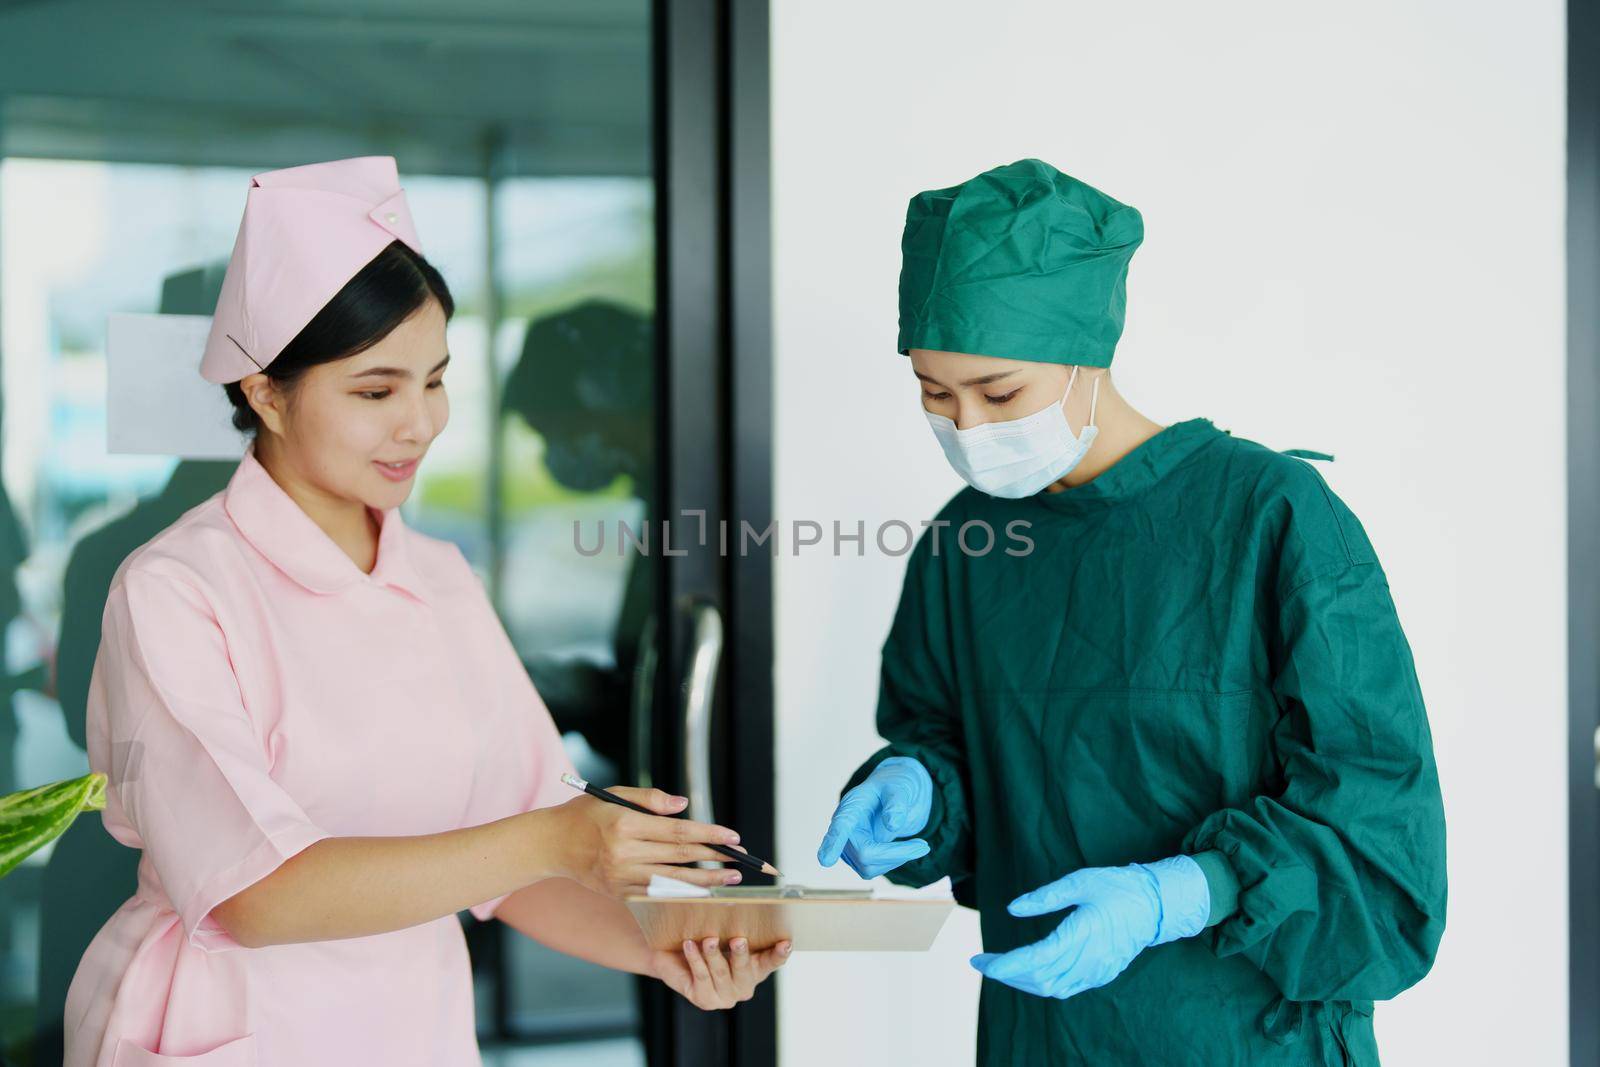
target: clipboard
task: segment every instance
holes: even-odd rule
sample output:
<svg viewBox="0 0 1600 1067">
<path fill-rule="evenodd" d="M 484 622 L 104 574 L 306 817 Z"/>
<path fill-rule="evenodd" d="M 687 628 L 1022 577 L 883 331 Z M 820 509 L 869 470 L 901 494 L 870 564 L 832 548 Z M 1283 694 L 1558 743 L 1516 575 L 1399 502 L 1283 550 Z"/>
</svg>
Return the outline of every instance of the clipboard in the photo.
<svg viewBox="0 0 1600 1067">
<path fill-rule="evenodd" d="M 800 887 L 747 887 L 718 888 L 711 896 L 679 897 L 631 895 L 623 899 L 653 949 L 676 951 L 685 940 L 747 938 L 752 951 L 762 951 L 782 940 L 791 940 L 795 951 L 872 952 L 922 952 L 931 947 L 956 903 L 950 898 L 878 899 L 868 890 L 807 890 Z"/>
</svg>

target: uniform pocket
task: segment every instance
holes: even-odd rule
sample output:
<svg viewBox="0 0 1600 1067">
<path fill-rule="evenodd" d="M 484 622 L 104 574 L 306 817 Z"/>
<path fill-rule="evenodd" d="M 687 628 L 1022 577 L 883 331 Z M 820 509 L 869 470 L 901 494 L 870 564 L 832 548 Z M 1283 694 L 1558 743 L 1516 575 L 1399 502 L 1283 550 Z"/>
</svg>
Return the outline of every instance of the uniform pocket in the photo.
<svg viewBox="0 0 1600 1067">
<path fill-rule="evenodd" d="M 119 1039 L 111 1067 L 257 1067 L 256 1043 L 254 1034 L 248 1034 L 200 1054 L 183 1056 L 151 1052 L 128 1038 Z"/>
</svg>

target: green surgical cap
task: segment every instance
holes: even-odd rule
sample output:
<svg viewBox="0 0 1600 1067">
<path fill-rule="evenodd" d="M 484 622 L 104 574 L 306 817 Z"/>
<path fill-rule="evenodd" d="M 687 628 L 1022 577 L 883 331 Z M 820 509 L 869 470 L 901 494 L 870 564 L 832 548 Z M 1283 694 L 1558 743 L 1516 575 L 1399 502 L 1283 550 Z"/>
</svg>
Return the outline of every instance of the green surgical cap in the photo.
<svg viewBox="0 0 1600 1067">
<path fill-rule="evenodd" d="M 1128 262 L 1144 236 L 1141 213 L 1038 159 L 1025 159 L 984 173 L 953 187 L 918 193 L 909 203 L 902 241 L 903 260 L 899 286 L 899 352 L 920 348 L 1052 363 L 1109 367 L 1124 321 Z"/>
</svg>

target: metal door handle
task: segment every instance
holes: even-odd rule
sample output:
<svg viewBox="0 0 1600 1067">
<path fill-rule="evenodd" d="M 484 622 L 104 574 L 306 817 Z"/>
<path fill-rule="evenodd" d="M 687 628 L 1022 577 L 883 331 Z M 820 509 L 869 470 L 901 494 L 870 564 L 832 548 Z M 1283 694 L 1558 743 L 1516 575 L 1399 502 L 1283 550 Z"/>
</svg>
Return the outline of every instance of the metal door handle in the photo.
<svg viewBox="0 0 1600 1067">
<path fill-rule="evenodd" d="M 711 782 L 711 721 L 718 669 L 723 645 L 723 629 L 720 613 L 714 605 L 702 602 L 694 605 L 691 655 L 683 687 L 684 775 L 689 804 L 687 813 L 691 819 L 702 822 L 714 822 Z"/>
<path fill-rule="evenodd" d="M 1594 773 L 1595 777 L 1595 787 L 1600 790 L 1600 727 L 1597 727 L 1594 735 L 1595 767 Z"/>
</svg>

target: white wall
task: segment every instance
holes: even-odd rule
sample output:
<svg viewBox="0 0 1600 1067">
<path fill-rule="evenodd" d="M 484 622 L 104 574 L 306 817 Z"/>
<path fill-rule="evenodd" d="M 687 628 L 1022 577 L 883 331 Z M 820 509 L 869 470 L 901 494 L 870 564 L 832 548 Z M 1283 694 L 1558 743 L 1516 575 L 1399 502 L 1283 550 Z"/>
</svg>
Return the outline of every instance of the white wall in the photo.
<svg viewBox="0 0 1600 1067">
<path fill-rule="evenodd" d="M 1432 975 L 1376 1015 L 1385 1064 L 1558 1064 L 1566 1059 L 1563 319 L 1564 7 L 1556 0 L 1509 3 L 1364 0 L 1334 6 L 1275 3 L 775 0 L 773 22 L 777 507 L 783 520 L 921 520 L 957 487 L 924 423 L 905 361 L 894 352 L 899 233 L 908 196 L 1028 155 L 1039 156 L 1141 209 L 1148 234 L 1130 269 L 1128 327 L 1114 366 L 1128 398 L 1162 422 L 1198 414 L 1274 447 L 1308 447 L 1338 454 L 1324 472 L 1365 523 L 1386 567 L 1422 675 L 1446 797 L 1451 876 L 1448 930 Z M 829 882 L 813 858 L 839 782 L 876 745 L 872 722 L 878 649 L 893 611 L 904 563 L 870 547 L 862 560 L 813 548 L 779 558 L 777 577 L 780 858 L 792 879 Z M 781 997 L 782 1064 L 971 1063 L 978 982 L 964 960 L 978 945 L 970 912 L 951 924 L 931 958 L 798 956 L 786 970 Z"/>
</svg>

